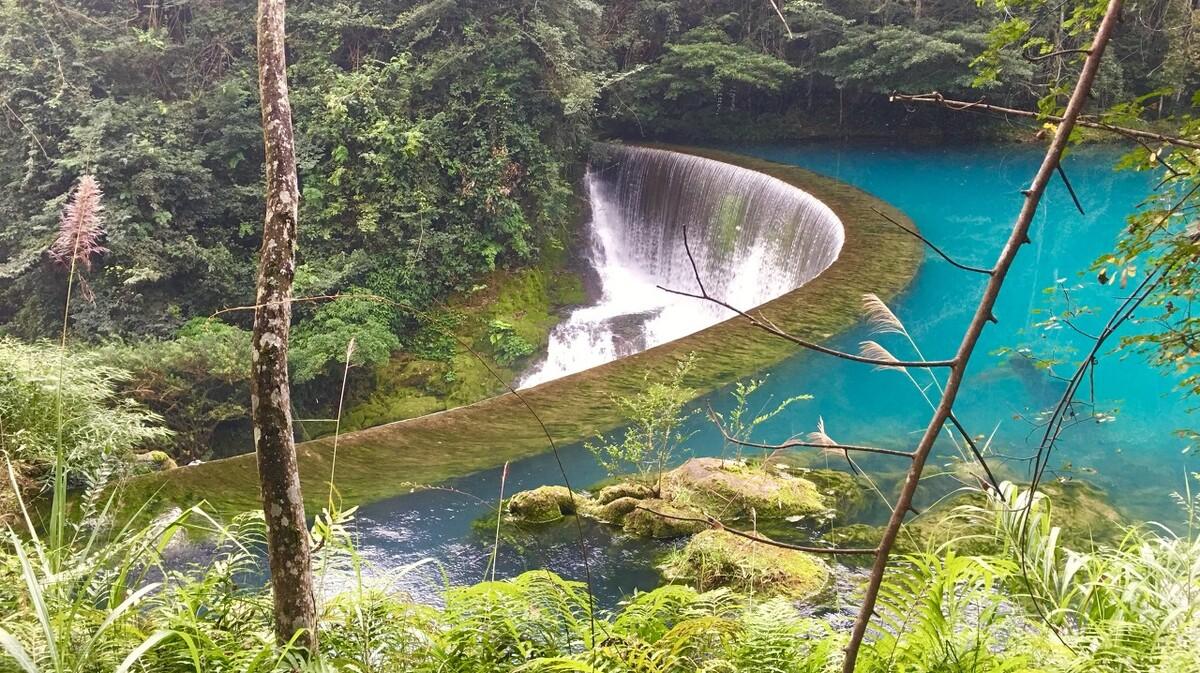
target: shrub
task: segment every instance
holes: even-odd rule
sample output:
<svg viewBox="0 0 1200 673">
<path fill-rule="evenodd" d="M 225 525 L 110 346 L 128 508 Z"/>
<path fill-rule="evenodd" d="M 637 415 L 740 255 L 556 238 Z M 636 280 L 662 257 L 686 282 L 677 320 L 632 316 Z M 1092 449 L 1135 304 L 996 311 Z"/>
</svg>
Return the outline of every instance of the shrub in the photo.
<svg viewBox="0 0 1200 673">
<path fill-rule="evenodd" d="M 134 449 L 162 443 L 171 433 L 160 425 L 161 418 L 133 401 L 118 395 L 118 388 L 130 378 L 128 372 L 116 367 L 100 364 L 101 358 L 96 352 L 80 351 L 61 352 L 58 347 L 47 343 L 25 344 L 10 338 L 0 338 L 0 446 L 10 459 L 25 466 L 24 472 L 46 482 L 60 442 L 70 484 L 98 486 L 123 473 L 129 467 Z"/>
<path fill-rule="evenodd" d="M 535 351 L 534 346 L 515 332 L 514 326 L 503 320 L 495 319 L 489 322 L 488 338 L 493 350 L 496 362 L 502 366 L 510 367 L 523 358 L 527 357 Z"/>
</svg>

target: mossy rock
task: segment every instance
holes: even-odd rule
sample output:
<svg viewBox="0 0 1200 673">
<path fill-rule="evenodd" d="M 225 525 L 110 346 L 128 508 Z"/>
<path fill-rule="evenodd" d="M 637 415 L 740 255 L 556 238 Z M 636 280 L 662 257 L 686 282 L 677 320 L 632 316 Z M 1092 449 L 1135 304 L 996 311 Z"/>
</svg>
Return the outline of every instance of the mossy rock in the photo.
<svg viewBox="0 0 1200 673">
<path fill-rule="evenodd" d="M 1045 497 L 1039 506 L 1044 507 L 1049 502 L 1051 524 L 1060 528 L 1059 543 L 1067 548 L 1078 551 L 1088 551 L 1097 544 L 1118 542 L 1128 522 L 1108 500 L 1103 490 L 1085 481 L 1074 480 L 1043 484 L 1038 489 Z M 972 518 L 963 516 L 959 508 L 968 505 L 981 506 L 985 504 L 985 497 L 981 492 L 972 491 L 944 501 L 908 525 L 897 539 L 897 549 L 908 552 L 925 550 L 949 543 L 960 553 L 983 554 L 996 552 L 998 546 L 991 527 L 977 525 Z"/>
<path fill-rule="evenodd" d="M 667 539 L 688 536 L 704 530 L 708 527 L 703 521 L 703 513 L 693 509 L 677 506 L 664 500 L 652 498 L 634 501 L 634 508 L 627 512 L 622 519 L 624 531 L 633 535 L 658 539 Z M 679 520 L 684 519 L 701 519 L 701 521 Z"/>
<path fill-rule="evenodd" d="M 666 579 L 690 584 L 702 591 L 726 587 L 738 592 L 785 596 L 802 601 L 814 601 L 824 592 L 830 581 L 830 570 L 826 563 L 812 554 L 754 541 L 723 530 L 706 530 L 695 535 L 684 548 L 669 555 L 662 568 Z"/>
<path fill-rule="evenodd" d="M 564 486 L 544 486 L 515 494 L 508 500 L 506 508 L 511 520 L 519 523 L 534 524 L 549 523 L 560 520 L 567 515 L 576 513 L 577 506 L 582 507 L 586 500 L 586 496 L 576 493 L 573 498 L 570 491 Z"/>
<path fill-rule="evenodd" d="M 763 466 L 711 458 L 693 458 L 663 476 L 662 497 L 678 506 L 695 508 L 722 520 L 748 518 L 752 509 L 759 519 L 781 519 L 794 516 L 809 517 L 824 517 L 829 510 L 826 500 L 812 481 Z"/>
<path fill-rule="evenodd" d="M 1112 505 L 1104 491 L 1091 483 L 1079 480 L 1044 484 L 1039 490 L 1048 497 L 1051 504 L 1051 522 L 1063 529 L 1059 540 L 1069 548 L 1084 550 L 1095 542 L 1114 543 L 1119 541 L 1129 523 L 1125 517 Z"/>
<path fill-rule="evenodd" d="M 644 499 L 656 496 L 654 488 L 646 484 L 626 481 L 603 487 L 596 496 L 596 502 L 600 504 L 607 504 L 623 498 Z"/>
<path fill-rule="evenodd" d="M 883 527 L 859 523 L 835 527 L 824 534 L 821 539 L 833 547 L 867 549 L 876 548 L 882 539 Z M 873 556 L 860 554 L 837 555 L 837 560 L 847 565 L 856 567 L 870 565 L 873 560 Z"/>
<path fill-rule="evenodd" d="M 596 500 L 581 508 L 580 514 L 598 521 L 615 525 L 622 525 L 627 515 L 632 512 L 643 503 L 643 499 L 625 496 L 602 504 Z"/>
<path fill-rule="evenodd" d="M 806 469 L 796 472 L 804 479 L 812 482 L 823 497 L 825 503 L 836 512 L 837 519 L 843 521 L 853 518 L 867 503 L 867 491 L 866 486 L 860 478 L 845 471 L 828 469 Z"/>
<path fill-rule="evenodd" d="M 176 461 L 169 456 L 166 452 L 159 450 L 155 450 L 144 453 L 134 455 L 135 460 L 134 471 L 138 473 L 156 472 L 178 468 Z"/>
</svg>

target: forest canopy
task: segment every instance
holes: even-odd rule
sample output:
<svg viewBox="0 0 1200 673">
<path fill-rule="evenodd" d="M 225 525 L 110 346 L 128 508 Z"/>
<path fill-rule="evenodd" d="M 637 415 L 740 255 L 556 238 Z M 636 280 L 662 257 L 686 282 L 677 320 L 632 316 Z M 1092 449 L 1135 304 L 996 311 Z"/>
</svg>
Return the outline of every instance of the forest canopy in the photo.
<svg viewBox="0 0 1200 673">
<path fill-rule="evenodd" d="M 380 366 L 396 351 L 450 361 L 454 343 L 436 330 L 463 323 L 461 314 L 439 308 L 448 297 L 472 294 L 494 270 L 519 270 L 570 255 L 581 215 L 579 181 L 591 141 L 607 137 L 700 141 L 872 136 L 989 135 L 1014 132 L 984 116 L 886 103 L 888 92 L 937 92 L 1053 112 L 1071 68 L 1047 46 L 1071 40 L 1057 17 L 1010 20 L 994 5 L 966 0 L 881 1 L 625 0 L 401 2 L 289 2 L 287 44 L 301 199 L 296 296 L 344 299 L 296 303 L 292 368 L 302 404 L 329 405 L 314 392 L 339 375 L 355 338 L 352 365 Z M 93 175 L 103 191 L 104 235 L 83 279 L 86 300 L 70 302 L 69 327 L 74 343 L 102 345 L 131 375 L 127 390 L 165 417 L 181 447 L 176 458 L 204 455 L 216 426 L 245 416 L 244 346 L 249 325 L 254 261 L 261 240 L 262 134 L 255 79 L 254 5 L 246 0 L 61 0 L 54 3 L 2 0 L 0 12 L 0 186 L 0 332 L 27 340 L 57 337 L 70 274 L 49 253 L 64 206 L 81 175 Z M 1185 0 L 1156 0 L 1132 6 L 1093 91 L 1101 107 L 1137 97 L 1138 112 L 1159 118 L 1186 110 L 1199 78 Z M 535 351 L 536 329 L 497 342 L 486 325 L 510 316 L 486 316 L 479 341 L 505 367 Z M 476 398 L 488 387 L 467 382 Z M 192 386 L 204 394 L 181 398 Z"/>
<path fill-rule="evenodd" d="M 902 106 L 863 105 L 890 91 L 953 93 L 1028 103 L 1052 63 L 994 54 L 986 82 L 972 68 L 1002 25 L 994 8 L 967 0 L 865 3 L 792 1 L 776 12 L 771 2 L 622 0 L 539 3 L 532 0 L 399 3 L 359 0 L 348 3 L 294 2 L 289 10 L 289 53 L 303 201 L 298 291 L 304 295 L 336 294 L 352 287 L 416 307 L 465 287 L 490 268 L 527 265 L 543 251 L 565 245 L 574 213 L 573 182 L 590 140 L 598 134 L 706 138 L 735 127 L 742 136 L 866 135 L 909 120 Z M 79 174 L 93 173 L 106 190 L 107 251 L 90 281 L 96 297 L 74 305 L 73 329 L 90 339 L 116 336 L 170 338 L 191 318 L 248 302 L 261 202 L 261 134 L 254 83 L 253 10 L 251 2 L 67 1 L 52 3 L 8 1 L 0 4 L 0 100 L 3 110 L 0 180 L 8 196 L 0 205 L 0 322 L 7 332 L 28 338 L 53 334 L 66 279 L 45 254 L 67 195 Z M 1097 87 L 1102 102 L 1165 88 L 1180 93 L 1196 83 L 1196 68 L 1162 28 L 1187 9 L 1185 0 L 1159 0 L 1138 7 Z M 974 130 L 980 119 L 926 114 L 924 118 Z M 1170 92 L 1154 102 L 1168 111 L 1189 102 Z M 393 315 L 389 327 L 402 334 L 412 321 Z M 313 309 L 300 308 L 299 321 L 315 316 Z"/>
</svg>

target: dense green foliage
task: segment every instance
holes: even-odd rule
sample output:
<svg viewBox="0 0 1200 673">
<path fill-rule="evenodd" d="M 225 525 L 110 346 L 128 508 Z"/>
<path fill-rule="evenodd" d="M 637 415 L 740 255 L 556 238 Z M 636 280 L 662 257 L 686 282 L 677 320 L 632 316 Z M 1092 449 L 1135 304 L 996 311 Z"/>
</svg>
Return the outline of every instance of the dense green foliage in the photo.
<svg viewBox="0 0 1200 673">
<path fill-rule="evenodd" d="M 745 0 L 672 1 L 630 0 L 609 3 L 605 17 L 615 26 L 609 49 L 619 71 L 644 67 L 617 84 L 605 98 L 605 113 L 620 133 L 734 139 L 880 133 L 897 127 L 937 134 L 973 128 L 981 119 L 932 109 L 916 112 L 886 103 L 885 93 L 939 91 L 949 96 L 973 100 L 985 94 L 991 101 L 1027 107 L 1044 94 L 1046 81 L 1056 88 L 1071 81 L 1073 54 L 1039 60 L 1028 59 L 1009 45 L 1016 40 L 1029 56 L 1045 55 L 1072 26 L 1086 31 L 1087 22 L 1060 25 L 1054 9 L 1038 1 L 990 3 L 967 0 L 921 0 L 862 2 L 855 0 L 756 2 Z M 1159 0 L 1128 5 L 1129 20 L 1124 22 L 1095 93 L 1103 106 L 1168 86 L 1171 91 L 1158 112 L 1186 107 L 1200 75 L 1195 60 L 1186 58 L 1194 41 L 1188 0 Z"/>
<path fill-rule="evenodd" d="M 420 307 L 499 265 L 523 264 L 569 239 L 572 169 L 583 156 L 596 112 L 615 130 L 638 135 L 811 135 L 838 121 L 843 130 L 863 132 L 900 119 L 904 109 L 883 104 L 883 92 L 936 90 L 975 96 L 980 89 L 1023 103 L 1041 95 L 1029 83 L 1067 76 L 1060 60 L 1029 62 L 1005 48 L 1031 19 L 1002 22 L 1000 9 L 966 0 L 861 3 L 852 1 L 771 3 L 743 0 L 610 0 L 606 2 L 386 2 L 358 0 L 337 5 L 298 1 L 289 8 L 289 53 L 303 198 L 298 292 L 331 295 L 354 287 Z M 71 320 L 80 334 L 171 337 L 188 319 L 247 302 L 261 208 L 261 150 L 250 2 L 160 4 L 68 1 L 50 5 L 9 0 L 0 5 L 0 100 L 3 110 L 0 180 L 7 196 L 0 205 L 0 325 L 25 337 L 51 333 L 65 284 L 43 255 L 66 193 L 80 172 L 93 171 L 106 191 L 107 253 L 95 280 L 96 301 L 76 304 Z M 1179 46 L 1189 41 L 1184 0 L 1161 0 L 1134 6 L 1097 95 L 1103 102 L 1171 86 L 1167 108 L 1186 105 L 1198 74 Z M 1020 48 L 1034 53 L 1051 44 L 1055 24 L 1042 21 L 1027 31 Z M 396 315 L 392 326 L 402 332 L 412 316 Z M 300 321 L 317 309 L 301 306 Z"/>
<path fill-rule="evenodd" d="M 419 305 L 469 285 L 481 271 L 532 260 L 540 246 L 561 245 L 573 212 L 569 165 L 578 160 L 590 109 L 590 80 L 581 75 L 582 39 L 598 15 L 588 3 L 427 3 L 413 8 L 366 1 L 344 6 L 300 2 L 289 8 L 289 53 L 303 198 L 298 292 L 336 294 L 357 286 L 396 301 Z M 33 337 L 53 332 L 65 282 L 44 256 L 64 195 L 80 171 L 92 171 L 106 189 L 107 253 L 94 280 L 95 302 L 75 304 L 71 324 L 89 338 L 112 335 L 171 337 L 188 318 L 247 303 L 261 212 L 261 134 L 254 82 L 253 3 L 142 3 L 68 2 L 60 6 L 12 1 L 0 4 L 0 94 L 5 118 L 0 177 L 6 196 L 0 208 L 1 320 L 11 332 Z M 399 329 L 411 318 L 397 315 L 390 320 Z M 299 306 L 301 321 L 317 310 Z"/>
<path fill-rule="evenodd" d="M 931 129 L 976 128 L 982 117 L 886 105 L 884 92 L 937 90 L 966 97 L 981 95 L 1051 110 L 1072 70 L 1072 54 L 1035 61 L 1023 58 L 1084 40 L 1095 3 L 1066 5 L 1063 22 L 1047 21 L 1039 2 L 1010 3 L 1011 8 L 964 0 L 915 0 L 900 2 L 727 0 L 409 1 L 354 0 L 333 5 L 305 0 L 289 6 L 289 58 L 302 194 L 297 293 L 325 300 L 297 303 L 294 373 L 301 405 L 327 412 L 332 400 L 320 392 L 338 375 L 354 338 L 358 364 L 374 371 L 397 350 L 426 359 L 432 343 L 445 363 L 457 347 L 416 315 L 453 293 L 470 293 L 489 270 L 528 266 L 571 246 L 575 213 L 573 186 L 590 139 L 598 133 L 703 139 L 891 132 L 897 124 Z M 113 340 L 140 385 L 129 387 L 177 430 L 179 456 L 204 456 L 213 433 L 231 429 L 244 409 L 244 382 L 233 377 L 224 346 L 207 354 L 188 321 L 248 304 L 262 208 L 261 132 L 255 83 L 252 2 L 50 2 L 0 1 L 0 117 L 0 331 L 31 340 L 57 333 L 67 277 L 46 255 L 68 192 L 82 173 L 94 173 L 104 191 L 104 248 L 88 278 L 94 300 L 73 302 L 69 322 L 77 339 Z M 1156 0 L 1131 6 L 1096 96 L 1105 105 L 1157 90 L 1129 112 L 1157 116 L 1185 108 L 1198 80 L 1187 0 Z M 486 340 L 501 367 L 515 365 L 541 345 L 519 329 L 513 338 L 498 330 Z M 199 399 L 178 400 L 179 382 L 198 377 Z M 221 315 L 235 329 L 249 325 L 246 308 Z M 223 325 L 206 338 L 232 345 L 235 334 Z M 329 299 L 348 293 L 375 295 L 381 303 Z"/>
<path fill-rule="evenodd" d="M 10 338 L 0 339 L 0 459 L 17 463 L 26 478 L 45 485 L 59 454 L 70 466 L 69 478 L 74 485 L 101 486 L 128 471 L 132 465 L 133 450 L 147 448 L 166 439 L 170 433 L 159 425 L 159 418 L 134 402 L 118 395 L 115 390 L 129 377 L 126 371 L 105 363 L 97 353 L 66 351 L 48 343 L 24 344 Z M 0 507 L 0 520 L 5 515 L 4 507 Z"/>
</svg>

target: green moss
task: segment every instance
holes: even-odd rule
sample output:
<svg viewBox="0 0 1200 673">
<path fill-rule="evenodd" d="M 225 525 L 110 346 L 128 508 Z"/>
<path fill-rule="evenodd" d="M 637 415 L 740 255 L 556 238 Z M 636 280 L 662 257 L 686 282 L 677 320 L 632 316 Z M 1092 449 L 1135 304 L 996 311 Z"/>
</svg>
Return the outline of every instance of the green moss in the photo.
<svg viewBox="0 0 1200 673">
<path fill-rule="evenodd" d="M 551 485 L 537 488 L 515 494 L 507 501 L 506 510 L 513 522 L 532 524 L 548 523 L 560 520 L 565 516 L 576 512 L 577 506 L 581 506 L 586 500 L 582 494 L 575 494 L 573 499 L 571 492 L 564 486 Z"/>
<path fill-rule="evenodd" d="M 524 391 L 521 399 L 505 394 L 442 413 L 344 434 L 338 443 L 337 484 L 346 501 L 362 503 L 393 496 L 420 484 L 428 484 L 549 450 L 545 434 L 524 405 L 532 406 L 560 445 L 590 437 L 619 425 L 622 420 L 608 402 L 612 395 L 630 395 L 642 388 L 646 376 L 665 376 L 687 353 L 695 353 L 698 361 L 686 383 L 698 397 L 796 354 L 798 347 L 733 319 L 659 347 Z M 861 317 L 861 295 L 873 291 L 886 301 L 908 285 L 923 255 L 919 242 L 872 212 L 876 208 L 910 227 L 914 225 L 901 212 L 847 184 L 794 167 L 713 150 L 666 147 L 743 166 L 800 186 L 830 206 L 845 224 L 846 238 L 840 257 L 816 279 L 758 309 L 768 320 L 799 337 L 820 342 L 854 325 Z M 205 499 L 223 512 L 257 508 L 258 482 L 252 454 L 137 478 L 127 484 L 127 502 L 135 508 L 152 499 L 187 506 Z M 325 497 L 332 459 L 332 440 L 327 438 L 301 444 L 297 449 L 306 503 L 318 507 Z M 471 301 L 494 290 L 489 281 L 489 288 L 466 299 Z M 528 279 L 518 287 L 534 287 Z"/>
<path fill-rule="evenodd" d="M 135 455 L 135 462 L 133 468 L 137 473 L 156 472 L 174 469 L 178 467 L 175 461 L 166 452 L 159 450 L 154 450 L 144 453 Z"/>
<path fill-rule="evenodd" d="M 624 515 L 622 521 L 625 532 L 635 536 L 659 539 L 670 539 L 694 534 L 707 528 L 700 511 L 655 498 L 635 500 L 633 509 Z M 700 519 L 695 521 L 686 519 Z"/>
<path fill-rule="evenodd" d="M 843 521 L 853 518 L 866 504 L 867 490 L 862 480 L 847 472 L 828 469 L 805 469 L 797 471 L 798 475 L 814 484 L 826 505 L 834 511 L 838 520 Z"/>
<path fill-rule="evenodd" d="M 702 591 L 724 587 L 743 593 L 781 595 L 799 600 L 812 601 L 825 591 L 830 579 L 829 567 L 814 555 L 750 540 L 723 530 L 706 530 L 695 535 L 684 548 L 669 555 L 662 566 L 665 577 L 673 581 L 689 583 Z"/>
<path fill-rule="evenodd" d="M 647 484 L 629 481 L 622 481 L 617 483 L 601 488 L 595 498 L 598 504 L 607 504 L 622 498 L 645 499 L 655 495 L 654 488 Z"/>
<path fill-rule="evenodd" d="M 873 549 L 877 547 L 882 537 L 883 527 L 864 524 L 850 524 L 833 528 L 822 536 L 822 540 L 834 547 L 843 548 Z M 873 555 L 839 555 L 838 560 L 845 564 L 853 566 L 863 566 L 870 565 L 873 561 Z"/>
<path fill-rule="evenodd" d="M 595 502 L 586 507 L 581 509 L 581 514 L 601 522 L 616 525 L 623 525 L 627 515 L 643 505 L 644 499 L 635 497 L 623 496 L 603 503 Z"/>
<path fill-rule="evenodd" d="M 727 520 L 750 517 L 752 509 L 758 519 L 780 519 L 793 516 L 814 517 L 825 515 L 829 508 L 813 482 L 759 466 L 712 458 L 693 458 L 666 474 L 663 480 L 662 497 L 677 505 L 692 507 Z"/>
<path fill-rule="evenodd" d="M 374 380 L 367 394 L 350 402 L 344 414 L 342 432 L 350 432 L 474 403 L 505 391 L 504 381 L 511 381 L 528 363 L 533 355 L 510 361 L 498 357 L 497 347 L 489 338 L 497 322 L 510 325 L 513 335 L 535 347 L 534 353 L 545 352 L 550 332 L 561 318 L 559 314 L 564 308 L 584 301 L 582 279 L 556 263 L 515 271 L 499 271 L 489 275 L 474 292 L 456 297 L 429 333 L 416 337 L 423 357 L 410 353 L 399 353 L 374 371 Z M 330 425 L 313 434 L 318 437 L 333 431 Z M 442 334 L 438 329 L 452 330 L 450 335 Z"/>
</svg>

